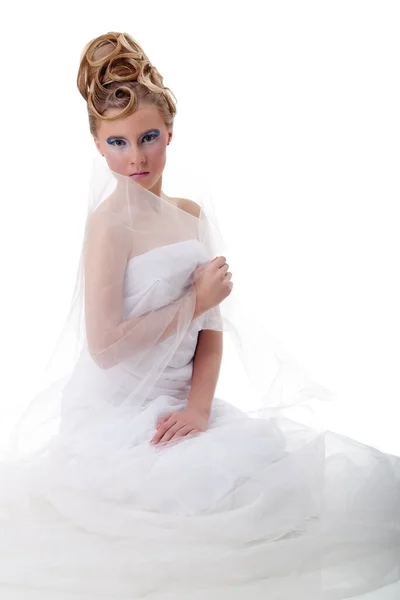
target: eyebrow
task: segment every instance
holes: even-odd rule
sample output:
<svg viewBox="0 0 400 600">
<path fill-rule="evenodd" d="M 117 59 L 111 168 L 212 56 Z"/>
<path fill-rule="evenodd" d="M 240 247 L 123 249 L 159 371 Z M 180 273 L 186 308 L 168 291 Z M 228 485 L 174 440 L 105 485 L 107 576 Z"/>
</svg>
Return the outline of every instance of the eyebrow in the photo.
<svg viewBox="0 0 400 600">
<path fill-rule="evenodd" d="M 153 132 L 158 131 L 157 128 L 154 128 L 147 130 L 142 133 L 138 135 L 138 138 L 142 137 L 147 134 Z M 121 135 L 111 135 L 107 136 L 107 139 L 113 138 L 126 139 L 127 139 L 125 136 Z"/>
</svg>

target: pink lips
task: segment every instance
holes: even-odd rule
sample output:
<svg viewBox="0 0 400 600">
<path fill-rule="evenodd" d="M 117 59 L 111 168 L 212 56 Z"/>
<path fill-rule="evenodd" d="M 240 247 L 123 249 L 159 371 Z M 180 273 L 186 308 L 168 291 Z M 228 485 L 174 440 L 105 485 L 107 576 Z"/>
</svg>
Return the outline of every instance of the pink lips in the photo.
<svg viewBox="0 0 400 600">
<path fill-rule="evenodd" d="M 135 178 L 133 179 L 138 179 L 143 177 L 149 174 L 148 172 L 144 172 L 140 173 L 135 173 L 130 175 L 130 177 Z"/>
</svg>

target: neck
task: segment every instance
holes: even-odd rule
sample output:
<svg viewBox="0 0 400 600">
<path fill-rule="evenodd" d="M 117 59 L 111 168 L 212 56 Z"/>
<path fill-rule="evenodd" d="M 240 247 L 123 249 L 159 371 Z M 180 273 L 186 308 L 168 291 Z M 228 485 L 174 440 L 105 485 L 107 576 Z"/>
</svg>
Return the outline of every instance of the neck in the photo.
<svg viewBox="0 0 400 600">
<path fill-rule="evenodd" d="M 161 191 L 162 185 L 162 175 L 161 175 L 154 185 L 148 190 L 152 192 L 152 193 L 160 197 L 161 197 L 162 189 Z"/>
</svg>

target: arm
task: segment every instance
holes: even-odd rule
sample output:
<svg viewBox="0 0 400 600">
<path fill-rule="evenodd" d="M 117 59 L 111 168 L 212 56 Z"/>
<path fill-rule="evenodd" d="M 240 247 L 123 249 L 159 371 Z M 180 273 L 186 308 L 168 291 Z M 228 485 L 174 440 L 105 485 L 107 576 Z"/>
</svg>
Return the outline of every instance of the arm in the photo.
<svg viewBox="0 0 400 600">
<path fill-rule="evenodd" d="M 185 312 L 191 312 L 191 322 L 205 312 L 199 303 L 194 286 L 189 294 L 157 310 L 152 311 L 146 315 L 121 321 L 114 329 L 109 331 L 108 339 L 105 345 L 105 351 L 108 356 L 99 356 L 98 361 L 103 368 L 108 368 L 133 354 L 136 350 L 141 351 L 163 341 L 177 331 L 182 309 L 185 305 Z M 163 329 L 167 320 L 169 325 Z M 114 353 L 112 348 L 117 348 Z"/>
<path fill-rule="evenodd" d="M 223 332 L 205 329 L 200 331 L 193 361 L 193 370 L 191 390 L 189 396 L 187 409 L 195 410 L 209 417 L 221 366 L 223 350 Z"/>
<path fill-rule="evenodd" d="M 212 404 L 220 370 L 223 346 L 222 340 L 223 332 L 211 330 L 200 330 L 193 363 L 192 383 L 186 410 L 169 413 L 159 418 L 157 422 L 156 432 L 151 441 L 152 444 L 164 443 L 189 434 L 203 431 L 207 429 Z"/>
<path fill-rule="evenodd" d="M 130 248 L 123 223 L 119 222 L 115 223 L 106 212 L 93 215 L 88 227 L 87 245 L 85 251 L 85 314 L 88 345 L 91 356 L 101 368 L 107 369 L 134 355 L 140 360 L 140 356 L 155 345 L 175 333 L 180 336 L 182 328 L 186 329 L 190 322 L 204 312 L 198 301 L 195 286 L 190 289 L 189 293 L 172 303 L 143 315 L 128 319 L 123 319 L 123 281 Z"/>
</svg>

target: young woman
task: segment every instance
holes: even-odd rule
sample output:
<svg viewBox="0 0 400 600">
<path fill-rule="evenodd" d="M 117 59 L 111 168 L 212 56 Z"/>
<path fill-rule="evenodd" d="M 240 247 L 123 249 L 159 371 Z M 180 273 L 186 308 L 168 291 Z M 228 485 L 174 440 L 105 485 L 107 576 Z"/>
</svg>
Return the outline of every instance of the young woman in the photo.
<svg viewBox="0 0 400 600">
<path fill-rule="evenodd" d="M 0 592 L 2 599 L 126 599 L 181 600 L 239 599 L 300 600 L 357 598 L 400 580 L 400 460 L 341 436 L 316 430 L 272 410 L 250 416 L 214 395 L 222 360 L 223 304 L 233 290 L 227 257 L 214 255 L 210 223 L 202 207 L 191 199 L 168 197 L 161 188 L 176 110 L 170 91 L 163 84 L 163 78 L 131 35 L 112 32 L 90 41 L 81 57 L 77 87 L 87 102 L 90 132 L 104 161 L 94 174 L 93 197 L 86 223 L 77 307 L 82 309 L 82 348 L 72 370 L 37 398 L 31 417 L 48 405 L 59 418 L 56 431 L 47 432 L 47 442 L 2 469 Z"/>
</svg>

